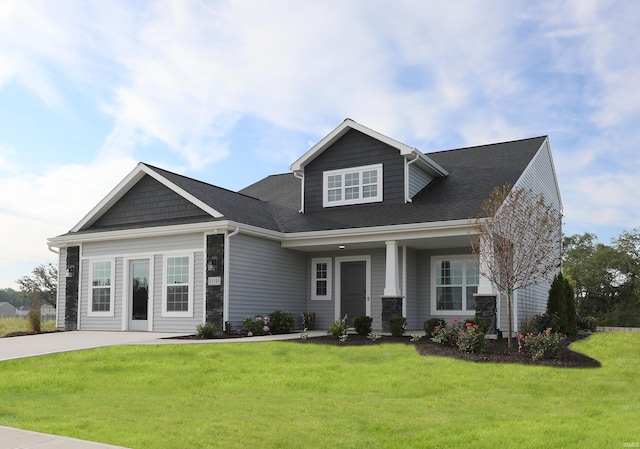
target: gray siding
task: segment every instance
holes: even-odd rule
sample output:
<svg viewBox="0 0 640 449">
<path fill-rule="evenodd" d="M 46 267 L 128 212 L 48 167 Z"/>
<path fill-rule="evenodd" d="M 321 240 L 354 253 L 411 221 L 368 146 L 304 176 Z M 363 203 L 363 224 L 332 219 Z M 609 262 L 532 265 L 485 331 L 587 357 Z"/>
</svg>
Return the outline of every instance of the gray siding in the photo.
<svg viewBox="0 0 640 449">
<path fill-rule="evenodd" d="M 161 237 L 117 240 L 84 244 L 82 248 L 82 259 L 80 307 L 80 330 L 122 330 L 124 296 L 127 292 L 123 291 L 124 280 L 123 278 L 125 261 L 135 258 L 153 256 L 153 260 L 151 277 L 154 281 L 150 295 L 153 301 L 153 330 L 160 332 L 195 332 L 196 326 L 204 321 L 204 236 L 198 232 L 179 235 Z M 193 317 L 162 317 L 163 270 L 164 256 L 169 253 L 175 255 L 192 255 Z M 92 259 L 115 259 L 115 277 L 113 286 L 115 290 L 114 307 L 115 313 L 113 317 L 88 317 L 89 283 L 90 279 L 89 266 Z M 124 311 L 127 316 L 129 311 Z"/>
<path fill-rule="evenodd" d="M 418 251 L 417 259 L 418 263 L 417 296 L 418 300 L 417 309 L 417 320 L 420 328 L 425 320 L 435 317 L 442 317 L 439 315 L 431 315 L 431 257 L 445 255 L 470 255 L 470 248 L 451 248 L 434 251 L 432 250 L 426 250 Z M 454 318 L 464 318 L 473 314 L 461 313 Z M 452 317 L 448 316 L 444 318 L 449 322 Z"/>
<path fill-rule="evenodd" d="M 188 332 L 195 333 L 197 325 L 204 322 L 204 251 L 198 251 L 193 254 L 192 280 L 193 290 L 193 317 L 162 317 L 163 279 L 163 273 L 164 255 L 160 254 L 154 256 L 154 261 L 155 271 L 154 275 L 153 310 L 153 330 L 159 332 Z"/>
<path fill-rule="evenodd" d="M 114 304 L 114 317 L 102 317 L 88 316 L 90 283 L 90 260 L 81 260 L 81 270 L 80 293 L 79 303 L 80 329 L 85 330 L 119 331 L 122 327 L 122 301 L 117 299 L 122 297 L 122 258 L 115 258 L 115 276 L 112 287 L 115 293 Z"/>
<path fill-rule="evenodd" d="M 308 255 L 306 262 L 306 279 L 305 283 L 306 289 L 306 311 L 310 313 L 315 313 L 316 323 L 316 329 L 328 329 L 331 322 L 335 321 L 335 272 L 336 268 L 335 260 L 332 253 L 313 253 Z M 330 268 L 332 273 L 331 278 L 331 284 L 327 287 L 331 293 L 331 300 L 311 300 L 311 290 L 312 268 L 311 263 L 314 258 L 331 258 Z"/>
<path fill-rule="evenodd" d="M 243 319 L 258 314 L 265 314 L 277 310 L 292 312 L 298 319 L 306 309 L 305 299 L 307 295 L 307 268 L 306 257 L 304 253 L 283 249 L 278 242 L 239 234 L 228 239 L 229 263 L 227 274 L 229 285 L 229 320 L 234 328 L 238 329 Z"/>
<path fill-rule="evenodd" d="M 546 140 L 516 184 L 517 187 L 530 188 L 535 192 L 540 193 L 544 196 L 546 202 L 561 210 L 561 199 L 554 170 L 551 151 L 548 140 Z M 553 279 L 551 278 L 525 289 L 521 289 L 517 293 L 518 302 L 516 310 L 517 316 L 515 330 L 519 329 L 521 321 L 545 312 L 548 299 L 548 293 Z M 506 305 L 505 303 L 502 324 L 504 324 L 503 330 L 507 330 Z M 560 258 L 561 248 L 561 242 L 558 242 L 557 252 Z"/>
<path fill-rule="evenodd" d="M 373 329 L 379 332 L 382 328 L 382 297 L 384 292 L 386 273 L 386 253 L 385 249 L 380 249 L 371 252 L 371 303 L 371 316 L 373 317 L 373 321 L 372 325 Z"/>
<path fill-rule="evenodd" d="M 419 321 L 418 294 L 418 252 L 411 248 L 406 248 L 406 286 L 403 286 L 403 291 L 405 298 L 407 325 L 407 329 L 412 330 L 421 329 L 423 321 Z"/>
<path fill-rule="evenodd" d="M 113 206 L 94 223 L 88 228 L 102 228 L 111 226 L 149 222 L 153 221 L 208 216 L 205 212 L 156 180 L 148 175 L 146 175 L 134 186 Z"/>
<path fill-rule="evenodd" d="M 323 171 L 370 165 L 379 163 L 383 163 L 383 203 L 388 204 L 404 204 L 404 158 L 400 155 L 398 150 L 355 130 L 350 130 L 344 136 L 305 167 L 305 212 L 311 212 L 323 210 Z M 364 207 L 362 206 L 337 206 L 341 207 Z"/>
<path fill-rule="evenodd" d="M 433 177 L 426 173 L 422 170 L 414 165 L 416 164 L 410 164 L 409 167 L 409 198 L 412 198 L 427 185 L 433 180 Z"/>
</svg>

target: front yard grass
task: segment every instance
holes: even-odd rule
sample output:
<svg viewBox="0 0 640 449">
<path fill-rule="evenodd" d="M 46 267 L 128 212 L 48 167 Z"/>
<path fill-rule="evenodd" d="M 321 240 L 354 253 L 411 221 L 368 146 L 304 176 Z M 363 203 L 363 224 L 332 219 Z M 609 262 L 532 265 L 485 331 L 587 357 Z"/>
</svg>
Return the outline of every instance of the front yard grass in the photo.
<svg viewBox="0 0 640 449">
<path fill-rule="evenodd" d="M 600 369 L 565 369 L 504 364 L 480 364 L 445 358 L 420 356 L 411 345 L 390 344 L 356 347 L 305 345 L 290 342 L 144 346 L 123 346 L 0 362 L 0 424 L 141 449 L 200 448 L 455 448 L 546 448 L 550 447 L 619 448 L 640 442 L 640 333 L 600 333 L 571 347 L 603 362 Z"/>
</svg>

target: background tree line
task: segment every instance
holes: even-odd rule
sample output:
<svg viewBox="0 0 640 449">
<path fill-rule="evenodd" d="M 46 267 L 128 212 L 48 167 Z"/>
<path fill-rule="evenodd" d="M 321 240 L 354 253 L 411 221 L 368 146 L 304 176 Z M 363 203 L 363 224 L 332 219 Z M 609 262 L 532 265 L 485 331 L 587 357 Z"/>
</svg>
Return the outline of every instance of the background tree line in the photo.
<svg viewBox="0 0 640 449">
<path fill-rule="evenodd" d="M 597 242 L 597 237 L 590 233 L 565 237 L 564 242 L 563 273 L 574 289 L 576 309 L 578 316 L 594 316 L 598 325 L 640 327 L 640 227 L 630 231 L 624 231 L 608 245 Z"/>
</svg>

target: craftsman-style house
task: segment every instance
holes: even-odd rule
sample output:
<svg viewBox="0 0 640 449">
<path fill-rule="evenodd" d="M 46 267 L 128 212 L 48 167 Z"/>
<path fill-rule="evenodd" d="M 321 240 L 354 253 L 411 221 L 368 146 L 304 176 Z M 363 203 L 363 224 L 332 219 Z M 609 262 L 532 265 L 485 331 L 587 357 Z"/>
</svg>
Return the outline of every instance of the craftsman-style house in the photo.
<svg viewBox="0 0 640 449">
<path fill-rule="evenodd" d="M 506 184 L 531 188 L 543 194 L 547 202 L 561 209 L 560 195 L 547 136 L 427 154 L 347 119 L 291 165 L 289 173 L 270 176 L 235 192 L 141 163 L 68 233 L 49 239 L 48 244 L 59 251 L 58 326 L 69 329 L 192 332 L 205 321 L 237 329 L 244 318 L 277 310 L 315 314 L 317 328 L 326 328 L 339 317 L 372 316 L 374 329 L 381 329 L 390 315 L 405 315 L 409 329 L 421 329 L 423 321 L 431 317 L 462 318 L 475 315 L 475 292 L 494 293 L 491 285 L 478 274 L 478 262 L 470 249 L 471 221 L 492 188 Z M 515 329 L 522 318 L 545 311 L 549 284 L 543 284 L 515 293 Z M 506 329 L 506 305 L 498 300 L 498 327 Z"/>
</svg>

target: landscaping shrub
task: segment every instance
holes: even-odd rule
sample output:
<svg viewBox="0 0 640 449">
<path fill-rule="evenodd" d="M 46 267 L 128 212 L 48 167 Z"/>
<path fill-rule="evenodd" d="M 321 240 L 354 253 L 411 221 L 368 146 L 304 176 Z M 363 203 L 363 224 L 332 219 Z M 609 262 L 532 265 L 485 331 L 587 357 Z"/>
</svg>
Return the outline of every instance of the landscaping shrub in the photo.
<svg viewBox="0 0 640 449">
<path fill-rule="evenodd" d="M 359 334 L 357 335 L 365 336 L 369 335 L 372 331 L 372 317 L 364 316 L 357 316 L 353 319 L 355 331 Z"/>
<path fill-rule="evenodd" d="M 405 331 L 406 325 L 406 318 L 401 316 L 395 316 L 390 319 L 390 328 L 392 336 L 399 337 L 403 335 Z"/>
<path fill-rule="evenodd" d="M 290 333 L 295 326 L 296 322 L 293 314 L 289 312 L 285 312 L 276 310 L 269 315 L 269 323 L 268 325 L 272 334 L 279 334 Z"/>
<path fill-rule="evenodd" d="M 199 324 L 196 329 L 196 335 L 198 338 L 209 339 L 214 338 L 217 334 L 217 328 L 215 324 L 207 322 L 203 324 Z"/>
<path fill-rule="evenodd" d="M 595 317 L 589 316 L 582 317 L 576 314 L 576 322 L 578 329 L 586 331 L 595 332 L 597 327 L 597 320 Z"/>
<path fill-rule="evenodd" d="M 573 288 L 568 280 L 562 276 L 561 272 L 554 278 L 549 291 L 547 307 L 547 314 L 558 316 L 557 331 L 569 334 L 575 334 L 577 330 L 575 318 L 576 308 Z"/>
<path fill-rule="evenodd" d="M 426 334 L 426 335 L 431 336 L 434 329 L 438 326 L 445 326 L 446 324 L 445 320 L 441 318 L 433 318 L 426 320 L 423 324 L 423 328 Z"/>
<path fill-rule="evenodd" d="M 341 319 L 337 320 L 331 323 L 327 332 L 330 335 L 341 340 L 346 339 L 347 332 L 348 326 L 347 321 L 347 314 Z"/>
<path fill-rule="evenodd" d="M 478 326 L 482 332 L 484 334 L 487 330 L 489 325 L 486 321 L 476 318 L 470 318 L 464 320 L 465 326 L 468 322 L 474 326 Z"/>
<path fill-rule="evenodd" d="M 462 351 L 474 353 L 480 353 L 485 351 L 488 345 L 485 339 L 485 330 L 480 325 L 469 322 L 465 322 L 465 326 L 464 329 L 458 332 L 458 338 L 456 344 L 458 348 Z"/>
<path fill-rule="evenodd" d="M 34 308 L 36 309 L 32 309 L 27 313 L 28 329 L 30 332 L 39 333 L 41 332 L 41 312 L 39 308 Z"/>
<path fill-rule="evenodd" d="M 565 336 L 557 332 L 552 332 L 552 328 L 548 328 L 536 335 L 532 333 L 527 335 L 520 335 L 520 339 L 524 340 L 524 344 L 529 350 L 534 360 L 545 359 L 550 359 L 557 358 L 565 342 Z"/>
<path fill-rule="evenodd" d="M 526 334 L 532 333 L 536 334 L 540 333 L 549 328 L 556 332 L 559 331 L 559 319 L 557 315 L 553 313 L 546 313 L 541 315 L 537 315 L 525 321 L 521 325 L 521 333 Z"/>
<path fill-rule="evenodd" d="M 472 319 L 468 322 L 461 323 L 455 318 L 450 325 L 437 325 L 431 333 L 433 342 L 449 346 L 457 347 L 462 351 L 478 353 L 482 352 L 487 349 L 488 344 L 485 339 L 485 331 L 480 324 L 474 324 Z"/>
<path fill-rule="evenodd" d="M 432 336 L 431 340 L 436 343 L 442 344 L 448 346 L 457 346 L 458 333 L 461 329 L 459 323 L 455 319 L 450 326 L 446 324 L 436 326 L 432 332 Z"/>
<path fill-rule="evenodd" d="M 249 317 L 244 319 L 242 325 L 242 329 L 244 333 L 248 336 L 257 336 L 270 334 L 271 330 L 269 326 L 270 322 L 270 316 L 265 316 L 257 315 L 254 317 Z"/>
</svg>

